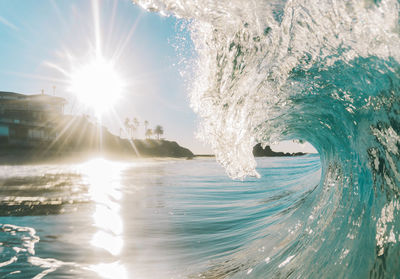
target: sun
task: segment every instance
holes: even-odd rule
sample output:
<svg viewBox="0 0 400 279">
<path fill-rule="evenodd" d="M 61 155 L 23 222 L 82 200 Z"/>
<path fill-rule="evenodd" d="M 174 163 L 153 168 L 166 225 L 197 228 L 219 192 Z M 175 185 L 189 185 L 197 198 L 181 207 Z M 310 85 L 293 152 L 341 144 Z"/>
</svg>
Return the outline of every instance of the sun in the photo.
<svg viewBox="0 0 400 279">
<path fill-rule="evenodd" d="M 86 64 L 82 65 L 74 70 L 70 76 L 70 85 L 69 89 L 77 98 L 80 103 L 94 111 L 97 117 L 99 117 L 114 106 L 121 97 L 124 86 L 124 83 L 116 71 L 112 62 L 106 60 L 102 57 L 97 57 Z"/>
</svg>

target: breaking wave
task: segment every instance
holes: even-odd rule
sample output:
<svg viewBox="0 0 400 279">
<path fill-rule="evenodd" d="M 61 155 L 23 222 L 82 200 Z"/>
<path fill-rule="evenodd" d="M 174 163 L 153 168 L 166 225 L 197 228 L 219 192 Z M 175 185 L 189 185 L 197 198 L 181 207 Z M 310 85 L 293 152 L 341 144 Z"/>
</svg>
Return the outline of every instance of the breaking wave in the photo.
<svg viewBox="0 0 400 279">
<path fill-rule="evenodd" d="M 314 0 L 272 1 L 227 1 L 134 0 L 145 9 L 188 19 L 197 54 L 195 65 L 196 73 L 191 96 L 192 107 L 201 117 L 200 134 L 212 147 L 218 160 L 232 177 L 239 178 L 257 174 L 251 148 L 257 143 L 268 144 L 283 140 L 299 139 L 310 142 L 321 155 L 322 173 L 320 185 L 308 196 L 304 206 L 291 214 L 298 216 L 301 227 L 292 241 L 281 245 L 276 254 L 282 258 L 263 265 L 250 274 L 258 278 L 267 273 L 280 278 L 319 278 L 322 273 L 324 278 L 396 278 L 400 272 L 400 204 L 399 200 L 400 170 L 400 43 L 399 4 L 398 0 L 376 1 L 320 1 Z"/>
</svg>

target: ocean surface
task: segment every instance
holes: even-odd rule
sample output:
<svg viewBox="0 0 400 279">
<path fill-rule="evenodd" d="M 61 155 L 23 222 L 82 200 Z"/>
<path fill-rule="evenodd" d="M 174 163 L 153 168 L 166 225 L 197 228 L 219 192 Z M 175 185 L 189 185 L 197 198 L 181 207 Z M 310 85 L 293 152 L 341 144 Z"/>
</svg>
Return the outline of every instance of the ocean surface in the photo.
<svg viewBox="0 0 400 279">
<path fill-rule="evenodd" d="M 113 162 L 98 158 L 79 164 L 0 166 L 0 278 L 227 278 L 264 278 L 264 274 L 278 274 L 282 268 L 291 262 L 299 263 L 302 252 L 296 249 L 284 249 L 310 236 L 315 237 L 318 232 L 309 224 L 309 218 L 316 218 L 323 222 L 325 217 L 316 215 L 313 205 L 320 189 L 321 165 L 319 155 L 308 155 L 300 157 L 263 158 L 257 160 L 261 179 L 249 178 L 243 181 L 235 181 L 227 176 L 224 169 L 212 159 L 141 161 L 127 163 Z M 345 254 L 337 264 L 348 264 Z"/>
</svg>

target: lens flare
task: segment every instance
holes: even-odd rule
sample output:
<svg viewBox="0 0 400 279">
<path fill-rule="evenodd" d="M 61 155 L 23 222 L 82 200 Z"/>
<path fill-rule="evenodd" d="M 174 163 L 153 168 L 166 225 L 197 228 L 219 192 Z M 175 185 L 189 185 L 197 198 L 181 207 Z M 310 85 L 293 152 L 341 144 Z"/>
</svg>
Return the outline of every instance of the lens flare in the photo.
<svg viewBox="0 0 400 279">
<path fill-rule="evenodd" d="M 116 71 L 112 62 L 106 60 L 102 57 L 97 57 L 90 62 L 78 68 L 71 74 L 69 91 L 76 95 L 78 101 L 89 108 L 93 109 L 97 116 L 99 116 L 114 106 L 121 97 L 124 86 L 124 83 Z"/>
</svg>

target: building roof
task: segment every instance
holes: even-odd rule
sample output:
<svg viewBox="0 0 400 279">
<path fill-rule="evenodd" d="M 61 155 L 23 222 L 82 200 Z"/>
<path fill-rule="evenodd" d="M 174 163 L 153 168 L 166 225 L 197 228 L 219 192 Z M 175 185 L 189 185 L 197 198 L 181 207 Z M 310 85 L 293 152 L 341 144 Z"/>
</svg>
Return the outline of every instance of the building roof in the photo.
<svg viewBox="0 0 400 279">
<path fill-rule="evenodd" d="M 62 105 L 67 103 L 66 99 L 59 97 L 41 94 L 37 94 L 29 95 L 18 93 L 12 92 L 8 92 L 0 91 L 0 101 L 3 100 L 12 100 L 31 101 L 41 103 L 45 103 L 58 104 Z"/>
<path fill-rule="evenodd" d="M 22 99 L 26 97 L 26 95 L 18 93 L 12 92 L 10 92 L 0 91 L 0 99 L 6 99 L 11 100 Z"/>
<path fill-rule="evenodd" d="M 67 102 L 64 98 L 60 97 L 41 94 L 38 94 L 34 95 L 30 95 L 26 96 L 26 99 L 33 101 L 46 103 L 59 104 L 66 104 Z"/>
</svg>

